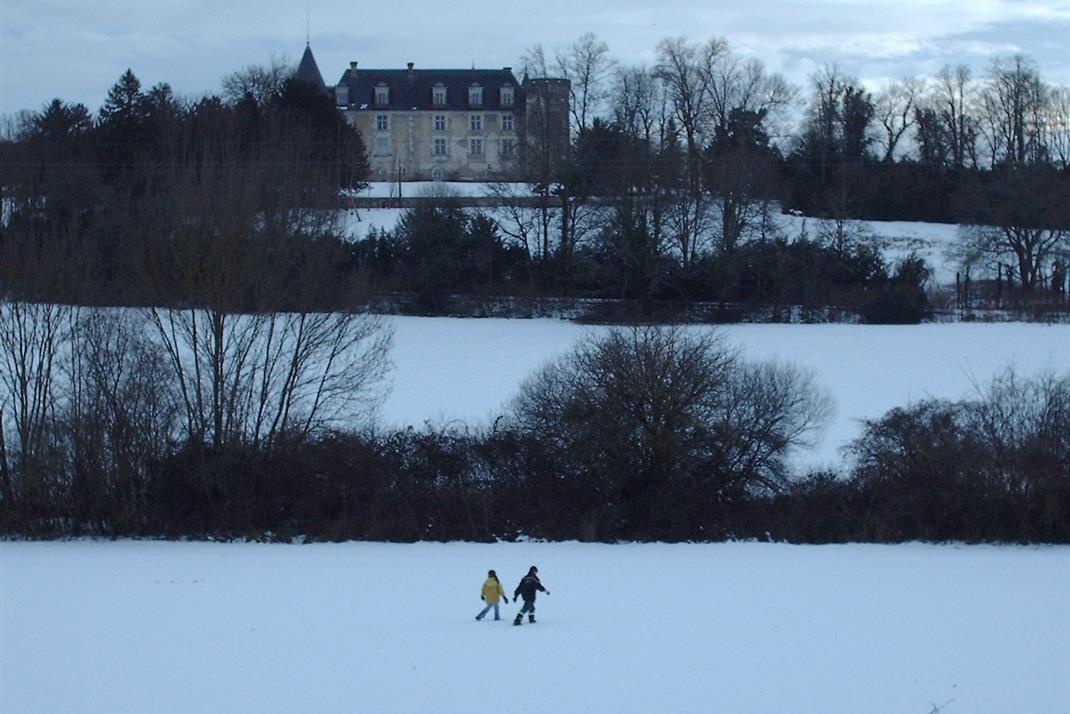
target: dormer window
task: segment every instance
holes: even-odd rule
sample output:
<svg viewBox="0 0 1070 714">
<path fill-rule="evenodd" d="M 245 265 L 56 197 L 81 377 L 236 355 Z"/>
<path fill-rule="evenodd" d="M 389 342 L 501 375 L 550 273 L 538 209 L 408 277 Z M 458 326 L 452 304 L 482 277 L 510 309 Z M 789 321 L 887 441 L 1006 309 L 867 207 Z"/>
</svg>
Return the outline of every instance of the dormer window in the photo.
<svg viewBox="0 0 1070 714">
<path fill-rule="evenodd" d="M 379 84 L 375 89 L 375 104 L 378 106 L 385 106 L 389 104 L 389 87 L 384 84 Z"/>
<path fill-rule="evenodd" d="M 477 84 L 470 86 L 468 92 L 469 106 L 474 107 L 481 107 L 483 104 L 483 88 Z"/>
<path fill-rule="evenodd" d="M 500 88 L 500 103 L 502 107 L 510 107 L 514 106 L 514 87 L 507 85 Z"/>
<path fill-rule="evenodd" d="M 447 102 L 447 91 L 445 85 L 437 84 L 432 89 L 432 101 L 434 106 L 439 107 L 445 106 Z"/>
</svg>

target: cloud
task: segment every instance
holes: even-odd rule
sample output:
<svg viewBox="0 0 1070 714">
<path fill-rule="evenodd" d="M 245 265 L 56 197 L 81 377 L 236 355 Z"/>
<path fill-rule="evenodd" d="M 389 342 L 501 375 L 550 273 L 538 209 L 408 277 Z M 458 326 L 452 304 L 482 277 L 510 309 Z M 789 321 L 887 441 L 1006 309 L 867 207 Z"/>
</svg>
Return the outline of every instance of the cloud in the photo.
<svg viewBox="0 0 1070 714">
<path fill-rule="evenodd" d="M 717 34 L 800 83 L 819 64 L 838 60 L 847 72 L 865 78 L 923 73 L 946 63 L 964 62 L 980 70 L 993 55 L 1019 51 L 1034 55 L 1047 78 L 1070 83 L 1064 41 L 1055 39 L 1070 32 L 1070 3 L 1008 0 L 791 0 L 714 1 L 666 0 L 656 5 L 648 0 L 542 0 L 537 8 L 461 0 L 442 6 L 406 3 L 376 9 L 348 0 L 309 0 L 313 46 L 326 81 L 334 82 L 353 59 L 365 66 L 403 66 L 407 60 L 425 67 L 514 66 L 527 47 L 538 42 L 550 49 L 566 45 L 584 31 L 594 31 L 610 44 L 612 53 L 626 63 L 654 61 L 654 48 L 661 37 L 683 35 L 699 40 Z M 120 73 L 130 66 L 146 85 L 168 80 L 181 93 L 196 95 L 217 90 L 221 76 L 247 64 L 265 62 L 273 52 L 299 57 L 305 36 L 305 5 L 281 0 L 108 0 L 1 0 L 0 111 L 37 108 L 55 95 L 97 108 Z"/>
</svg>

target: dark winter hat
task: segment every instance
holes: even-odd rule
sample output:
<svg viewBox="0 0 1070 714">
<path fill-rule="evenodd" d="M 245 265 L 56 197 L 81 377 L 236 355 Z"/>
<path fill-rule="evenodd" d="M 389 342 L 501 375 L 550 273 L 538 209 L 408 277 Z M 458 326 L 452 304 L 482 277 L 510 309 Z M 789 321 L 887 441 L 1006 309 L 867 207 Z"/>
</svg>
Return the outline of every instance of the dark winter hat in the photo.
<svg viewBox="0 0 1070 714">
<path fill-rule="evenodd" d="M 493 569 L 488 571 L 488 577 L 497 577 L 495 572 Z"/>
<path fill-rule="evenodd" d="M 534 574 L 538 572 L 537 566 L 532 565 L 529 570 L 529 574 Z"/>
</svg>

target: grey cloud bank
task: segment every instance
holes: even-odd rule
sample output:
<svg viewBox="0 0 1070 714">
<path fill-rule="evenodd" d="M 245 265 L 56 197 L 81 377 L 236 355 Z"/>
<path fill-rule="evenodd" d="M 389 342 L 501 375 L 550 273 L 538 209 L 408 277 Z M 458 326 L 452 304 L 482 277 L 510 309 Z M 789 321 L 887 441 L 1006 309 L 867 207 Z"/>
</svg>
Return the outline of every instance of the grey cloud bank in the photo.
<svg viewBox="0 0 1070 714">
<path fill-rule="evenodd" d="M 439 9 L 416 3 L 385 6 L 330 0 L 294 2 L 235 0 L 226 3 L 188 0 L 86 2 L 46 0 L 0 0 L 0 113 L 39 108 L 54 96 L 99 108 L 111 85 L 128 66 L 148 85 L 166 80 L 181 94 L 195 96 L 218 91 L 221 76 L 242 66 L 266 61 L 273 52 L 297 59 L 304 43 L 306 4 L 311 20 L 313 46 L 326 81 L 335 82 L 352 59 L 366 66 L 403 66 L 407 60 L 424 67 L 519 66 L 519 58 L 530 45 L 541 42 L 548 50 L 565 45 L 587 30 L 608 41 L 613 55 L 626 63 L 653 62 L 655 44 L 665 36 L 686 35 L 696 40 L 722 34 L 740 52 L 754 54 L 798 84 L 824 62 L 836 61 L 847 72 L 875 84 L 887 78 L 932 73 L 943 64 L 965 62 L 980 73 L 994 56 L 1021 52 L 1035 57 L 1048 81 L 1070 85 L 1070 62 L 1063 37 L 1070 36 L 1070 3 L 997 0 L 958 1 L 902 0 L 896 2 L 825 0 L 804 3 L 781 0 L 756 0 L 746 3 L 669 0 L 656 6 L 649 2 L 597 0 L 579 5 L 573 0 L 545 0 L 537 5 L 490 5 L 463 0 Z"/>
</svg>

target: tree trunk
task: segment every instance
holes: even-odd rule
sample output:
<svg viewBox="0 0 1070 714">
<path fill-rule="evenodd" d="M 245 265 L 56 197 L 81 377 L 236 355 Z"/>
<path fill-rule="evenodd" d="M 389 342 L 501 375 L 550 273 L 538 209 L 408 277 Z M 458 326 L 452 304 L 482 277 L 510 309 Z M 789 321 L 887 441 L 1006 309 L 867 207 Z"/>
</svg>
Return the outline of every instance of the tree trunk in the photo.
<svg viewBox="0 0 1070 714">
<path fill-rule="evenodd" d="M 11 483 L 3 424 L 4 422 L 4 415 L 2 410 L 0 410 L 0 495 L 3 499 L 3 507 L 8 510 L 13 506 L 14 500 Z"/>
</svg>

